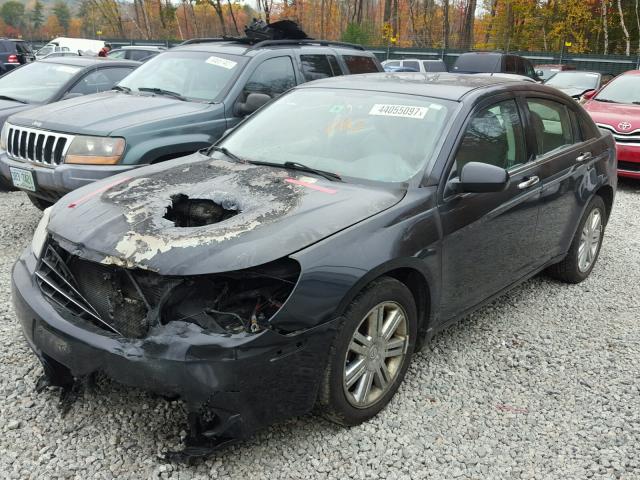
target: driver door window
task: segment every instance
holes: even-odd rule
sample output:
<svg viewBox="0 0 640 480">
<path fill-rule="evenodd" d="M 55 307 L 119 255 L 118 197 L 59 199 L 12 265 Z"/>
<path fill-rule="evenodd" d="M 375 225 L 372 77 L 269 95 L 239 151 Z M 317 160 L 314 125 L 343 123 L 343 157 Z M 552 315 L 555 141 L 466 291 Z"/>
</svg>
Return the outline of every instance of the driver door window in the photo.
<svg viewBox="0 0 640 480">
<path fill-rule="evenodd" d="M 474 114 L 467 127 L 455 159 L 450 178 L 458 176 L 464 166 L 470 162 L 480 162 L 494 165 L 509 170 L 526 162 L 525 145 L 522 124 L 515 100 L 507 100 L 482 109 Z"/>
</svg>

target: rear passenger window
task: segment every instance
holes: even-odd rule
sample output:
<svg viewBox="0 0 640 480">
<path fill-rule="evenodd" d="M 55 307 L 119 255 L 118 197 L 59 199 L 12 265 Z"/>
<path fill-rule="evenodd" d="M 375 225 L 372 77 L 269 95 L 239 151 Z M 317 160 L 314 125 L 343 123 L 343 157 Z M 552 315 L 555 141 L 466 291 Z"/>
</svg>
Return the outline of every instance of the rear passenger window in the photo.
<svg viewBox="0 0 640 480">
<path fill-rule="evenodd" d="M 522 125 L 516 104 L 514 100 L 507 100 L 478 111 L 473 117 L 467 127 L 461 144 L 457 153 L 454 166 L 450 178 L 458 176 L 464 166 L 470 162 L 481 162 L 497 166 L 505 169 L 509 169 L 526 162 L 523 131 Z"/>
<path fill-rule="evenodd" d="M 541 156 L 573 143 L 573 137 L 572 126 L 569 114 L 568 109 L 564 104 L 550 100 L 544 99 L 528 99 L 527 101 L 531 123 L 535 133 L 537 148 L 537 157 Z"/>
<path fill-rule="evenodd" d="M 417 71 L 420 71 L 419 63 L 416 61 L 404 61 L 403 63 L 403 67 L 413 69 Z"/>
<path fill-rule="evenodd" d="M 343 58 L 348 67 L 349 73 L 353 74 L 357 74 L 378 72 L 379 70 L 373 58 L 364 56 L 352 55 L 344 55 Z"/>
<path fill-rule="evenodd" d="M 258 66 L 248 81 L 245 87 L 245 92 L 264 93 L 273 97 L 278 96 L 296 85 L 295 75 L 292 62 L 290 57 L 285 56 L 268 59 Z"/>
<path fill-rule="evenodd" d="M 327 55 L 301 55 L 302 69 L 305 79 L 305 80 L 310 81 L 334 76 L 334 70 Z"/>
<path fill-rule="evenodd" d="M 508 55 L 510 56 L 506 56 L 505 61 L 505 72 L 508 73 L 516 73 L 516 60 L 514 56 Z"/>
</svg>

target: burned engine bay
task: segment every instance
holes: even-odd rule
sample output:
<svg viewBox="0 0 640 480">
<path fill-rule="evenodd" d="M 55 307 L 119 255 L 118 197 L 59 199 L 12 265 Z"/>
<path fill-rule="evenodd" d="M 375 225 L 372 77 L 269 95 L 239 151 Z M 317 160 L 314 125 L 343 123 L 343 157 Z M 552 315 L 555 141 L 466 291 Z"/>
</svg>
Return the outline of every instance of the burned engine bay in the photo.
<svg viewBox="0 0 640 480">
<path fill-rule="evenodd" d="M 150 328 L 178 321 L 196 324 L 207 332 L 219 334 L 249 332 L 257 332 L 268 327 L 268 321 L 279 309 L 292 291 L 300 271 L 296 261 L 286 258 L 248 269 L 220 274 L 179 277 L 163 276 L 147 271 L 100 264 L 82 259 L 64 250 L 52 239 L 46 249 L 36 275 L 38 283 L 44 295 L 60 312 L 83 318 L 126 338 L 143 338 Z"/>
</svg>

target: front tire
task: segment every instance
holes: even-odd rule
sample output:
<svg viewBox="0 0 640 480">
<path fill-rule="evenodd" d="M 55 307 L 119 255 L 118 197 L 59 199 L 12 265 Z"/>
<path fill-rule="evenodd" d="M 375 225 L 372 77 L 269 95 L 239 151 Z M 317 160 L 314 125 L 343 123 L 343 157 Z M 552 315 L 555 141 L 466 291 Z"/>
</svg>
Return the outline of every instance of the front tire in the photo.
<svg viewBox="0 0 640 480">
<path fill-rule="evenodd" d="M 595 265 L 601 249 L 606 223 L 606 209 L 603 199 L 599 196 L 595 196 L 589 203 L 579 224 L 567 255 L 562 261 L 550 267 L 546 272 L 551 276 L 563 282 L 575 284 L 582 282 L 589 276 Z"/>
<path fill-rule="evenodd" d="M 336 423 L 347 426 L 357 425 L 370 419 L 383 409 L 396 392 L 406 373 L 415 347 L 417 332 L 417 311 L 413 295 L 405 285 L 393 278 L 383 277 L 372 283 L 354 299 L 344 314 L 344 321 L 334 340 L 319 397 L 319 405 L 325 417 Z"/>
</svg>

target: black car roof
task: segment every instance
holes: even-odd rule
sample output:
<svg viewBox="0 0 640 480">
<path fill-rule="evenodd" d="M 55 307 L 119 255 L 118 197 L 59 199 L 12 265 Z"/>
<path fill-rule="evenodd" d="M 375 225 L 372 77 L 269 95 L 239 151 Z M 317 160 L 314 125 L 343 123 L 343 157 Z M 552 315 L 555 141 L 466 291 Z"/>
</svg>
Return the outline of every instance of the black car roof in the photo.
<svg viewBox="0 0 640 480">
<path fill-rule="evenodd" d="M 105 62 L 113 66 L 139 66 L 140 62 L 128 60 L 115 60 L 102 57 L 86 56 L 63 56 L 59 57 L 46 58 L 38 61 L 43 62 L 61 64 L 82 67 L 94 66 Z"/>
<path fill-rule="evenodd" d="M 401 73 L 385 72 L 379 73 L 341 76 L 318 80 L 300 85 L 296 88 L 306 88 L 323 87 L 353 89 L 427 96 L 457 101 L 470 92 L 475 90 L 504 85 L 520 85 L 525 82 L 517 80 L 501 77 L 482 76 L 470 74 L 432 73 Z"/>
</svg>

